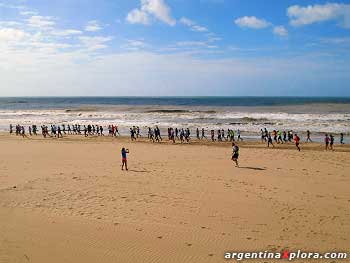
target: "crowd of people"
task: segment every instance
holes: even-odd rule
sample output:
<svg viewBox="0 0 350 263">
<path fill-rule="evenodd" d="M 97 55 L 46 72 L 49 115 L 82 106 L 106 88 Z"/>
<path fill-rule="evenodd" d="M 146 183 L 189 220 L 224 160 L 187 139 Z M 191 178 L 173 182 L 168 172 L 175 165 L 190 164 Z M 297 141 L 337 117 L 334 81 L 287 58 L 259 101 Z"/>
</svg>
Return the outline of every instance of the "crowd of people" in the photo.
<svg viewBox="0 0 350 263">
<path fill-rule="evenodd" d="M 41 127 L 41 133 L 43 137 L 52 137 L 61 138 L 65 135 L 84 135 L 85 137 L 92 136 L 104 136 L 104 127 L 100 125 L 61 124 L 63 125 L 50 125 L 50 127 L 43 125 Z M 195 138 L 198 140 L 207 140 L 220 142 L 227 141 L 232 142 L 243 141 L 240 129 L 235 130 L 231 129 L 206 130 L 203 128 L 195 128 Z M 295 143 L 296 147 L 300 152 L 300 147 L 299 147 L 301 140 L 297 133 L 293 132 L 292 130 L 284 131 L 276 130 L 268 131 L 266 127 L 260 130 L 261 137 L 261 141 L 266 143 L 268 148 L 269 146 L 275 147 L 275 144 Z M 167 132 L 168 140 L 174 143 L 178 141 L 182 143 L 190 142 L 191 138 L 191 130 L 188 128 L 167 127 Z M 29 136 L 38 135 L 38 129 L 37 125 L 24 126 L 19 124 L 14 126 L 10 123 L 10 134 L 14 133 L 21 136 L 25 137 L 27 136 L 26 132 L 28 131 Z M 159 142 L 163 141 L 160 128 L 157 126 L 153 127 L 147 127 L 146 131 L 148 139 L 152 142 Z M 333 134 L 325 134 L 324 138 L 325 148 L 327 150 L 334 150 L 333 146 L 335 142 L 335 138 Z M 129 128 L 131 141 L 134 141 L 141 137 L 141 131 L 139 126 L 134 126 Z M 111 124 L 113 125 L 108 125 L 108 136 L 116 137 L 121 135 L 117 125 Z M 311 136 L 311 132 L 307 129 L 305 143 L 312 142 Z M 344 134 L 340 132 L 339 143 L 344 145 Z"/>
</svg>

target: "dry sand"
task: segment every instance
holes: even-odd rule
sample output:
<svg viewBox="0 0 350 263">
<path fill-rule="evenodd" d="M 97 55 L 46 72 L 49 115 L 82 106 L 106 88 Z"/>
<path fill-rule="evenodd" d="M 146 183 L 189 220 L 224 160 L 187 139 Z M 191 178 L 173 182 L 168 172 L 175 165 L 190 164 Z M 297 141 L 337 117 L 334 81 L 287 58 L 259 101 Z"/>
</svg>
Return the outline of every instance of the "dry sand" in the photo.
<svg viewBox="0 0 350 263">
<path fill-rule="evenodd" d="M 334 152 L 325 152 L 319 144 L 310 144 L 299 153 L 292 145 L 277 149 L 267 149 L 260 143 L 241 143 L 240 168 L 235 168 L 230 158 L 231 148 L 229 143 L 214 143 L 183 145 L 167 143 L 155 144 L 144 142 L 131 143 L 127 138 L 85 138 L 74 136 L 62 139 L 27 139 L 1 134 L 0 142 L 0 262 L 72 263 L 107 262 L 237 262 L 224 260 L 224 252 L 229 251 L 280 251 L 284 249 L 312 251 L 347 251 L 350 244 L 350 148 L 345 146 Z M 128 172 L 120 170 L 120 149 L 123 145 L 130 149 Z M 273 262 L 270 260 L 259 260 L 258 262 Z"/>
</svg>

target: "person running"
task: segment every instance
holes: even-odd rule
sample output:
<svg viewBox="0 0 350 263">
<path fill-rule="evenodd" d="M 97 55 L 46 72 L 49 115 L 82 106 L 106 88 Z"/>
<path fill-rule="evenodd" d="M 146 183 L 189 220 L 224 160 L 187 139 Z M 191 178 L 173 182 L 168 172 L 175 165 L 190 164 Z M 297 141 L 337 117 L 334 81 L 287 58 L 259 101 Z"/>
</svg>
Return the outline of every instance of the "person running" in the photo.
<svg viewBox="0 0 350 263">
<path fill-rule="evenodd" d="M 287 141 L 287 135 L 286 131 L 283 131 L 283 142 L 286 143 Z"/>
<path fill-rule="evenodd" d="M 299 152 L 301 150 L 299 146 L 300 142 L 300 139 L 298 135 L 296 134 L 295 133 L 294 138 L 295 144 Z"/>
<path fill-rule="evenodd" d="M 135 130 L 132 128 L 130 128 L 130 136 L 132 141 L 136 140 L 135 134 Z"/>
<path fill-rule="evenodd" d="M 344 134 L 342 133 L 340 133 L 340 144 L 344 144 Z"/>
<path fill-rule="evenodd" d="M 311 138 L 311 134 L 309 130 L 307 130 L 307 138 L 306 142 L 312 142 Z"/>
<path fill-rule="evenodd" d="M 124 146 L 121 151 L 122 159 L 122 165 L 121 169 L 124 170 L 123 167 L 124 169 L 124 165 L 127 171 L 128 170 L 127 163 L 127 154 L 129 153 L 129 149 L 125 149 Z"/>
<path fill-rule="evenodd" d="M 333 152 L 334 148 L 333 150 L 334 141 L 334 137 L 331 133 L 330 138 L 330 150 L 332 150 Z"/>
<path fill-rule="evenodd" d="M 272 140 L 271 133 L 268 133 L 267 140 L 268 143 L 267 146 L 270 147 L 270 143 L 274 149 L 274 145 Z"/>
<path fill-rule="evenodd" d="M 279 143 L 283 144 L 282 135 L 282 131 L 278 130 L 277 132 L 278 136 L 278 143 Z"/>
<path fill-rule="evenodd" d="M 58 126 L 57 131 L 57 138 L 61 138 L 59 137 L 63 138 L 62 133 L 60 126 Z"/>
<path fill-rule="evenodd" d="M 234 163 L 235 161 L 236 167 L 239 167 L 238 161 L 239 155 L 239 148 L 233 141 L 232 144 L 232 152 L 233 150 L 231 159 Z"/>
<path fill-rule="evenodd" d="M 329 149 L 329 145 L 330 139 L 328 135 L 329 134 L 325 134 L 324 143 L 325 141 L 325 150 L 327 151 Z"/>
</svg>

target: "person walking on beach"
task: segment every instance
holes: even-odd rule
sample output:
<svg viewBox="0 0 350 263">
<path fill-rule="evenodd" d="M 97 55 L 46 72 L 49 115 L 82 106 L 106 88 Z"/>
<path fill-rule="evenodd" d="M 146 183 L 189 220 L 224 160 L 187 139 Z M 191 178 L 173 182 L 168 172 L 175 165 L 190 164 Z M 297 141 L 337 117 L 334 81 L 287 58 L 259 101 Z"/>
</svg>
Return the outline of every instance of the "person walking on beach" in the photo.
<svg viewBox="0 0 350 263">
<path fill-rule="evenodd" d="M 308 129 L 307 131 L 307 138 L 306 142 L 312 142 L 310 135 L 311 135 L 310 131 Z"/>
<path fill-rule="evenodd" d="M 122 159 L 122 165 L 121 169 L 124 170 L 123 167 L 124 169 L 124 165 L 127 171 L 128 170 L 127 163 L 127 154 L 129 153 L 129 149 L 125 149 L 124 146 L 121 151 Z"/>
<path fill-rule="evenodd" d="M 265 131 L 264 133 L 263 129 L 260 130 L 261 138 L 261 142 L 264 142 L 265 138 Z"/>
<path fill-rule="evenodd" d="M 231 159 L 234 163 L 235 162 L 237 168 L 239 166 L 238 162 L 239 154 L 239 148 L 233 141 L 232 144 L 232 152 L 233 150 Z"/>
<path fill-rule="evenodd" d="M 13 126 L 14 125 L 10 124 L 10 134 L 14 133 L 13 132 Z"/>
<path fill-rule="evenodd" d="M 205 139 L 204 138 L 206 139 L 205 132 L 204 128 L 202 128 L 201 135 L 201 139 Z"/>
<path fill-rule="evenodd" d="M 344 134 L 342 133 L 340 133 L 340 144 L 344 144 Z"/>
<path fill-rule="evenodd" d="M 333 152 L 334 148 L 333 150 L 334 141 L 334 137 L 331 133 L 330 136 L 330 150 L 332 150 Z"/>
<path fill-rule="evenodd" d="M 330 139 L 328 135 L 329 134 L 325 134 L 324 143 L 325 141 L 325 150 L 327 151 L 329 149 L 329 145 Z"/>
<path fill-rule="evenodd" d="M 239 129 L 237 131 L 237 141 L 241 140 L 242 142 L 243 140 L 241 137 L 241 133 Z"/>
<path fill-rule="evenodd" d="M 301 150 L 299 146 L 300 142 L 300 139 L 298 135 L 296 134 L 295 133 L 294 138 L 295 144 L 299 152 Z"/>
</svg>

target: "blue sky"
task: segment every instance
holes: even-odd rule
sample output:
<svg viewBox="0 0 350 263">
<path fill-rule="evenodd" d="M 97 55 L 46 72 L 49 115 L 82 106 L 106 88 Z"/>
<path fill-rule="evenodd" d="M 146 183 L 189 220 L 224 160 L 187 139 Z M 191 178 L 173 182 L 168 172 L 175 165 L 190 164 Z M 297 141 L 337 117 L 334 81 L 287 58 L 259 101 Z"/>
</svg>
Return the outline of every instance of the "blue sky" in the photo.
<svg viewBox="0 0 350 263">
<path fill-rule="evenodd" d="M 94 1 L 74 0 L 49 1 L 40 0 L 0 0 L 0 73 L 1 77 L 0 96 L 63 96 L 88 95 L 119 96 L 210 95 L 231 96 L 254 95 L 350 96 L 350 1 L 337 2 L 309 1 L 171 0 L 98 0 Z"/>
</svg>

